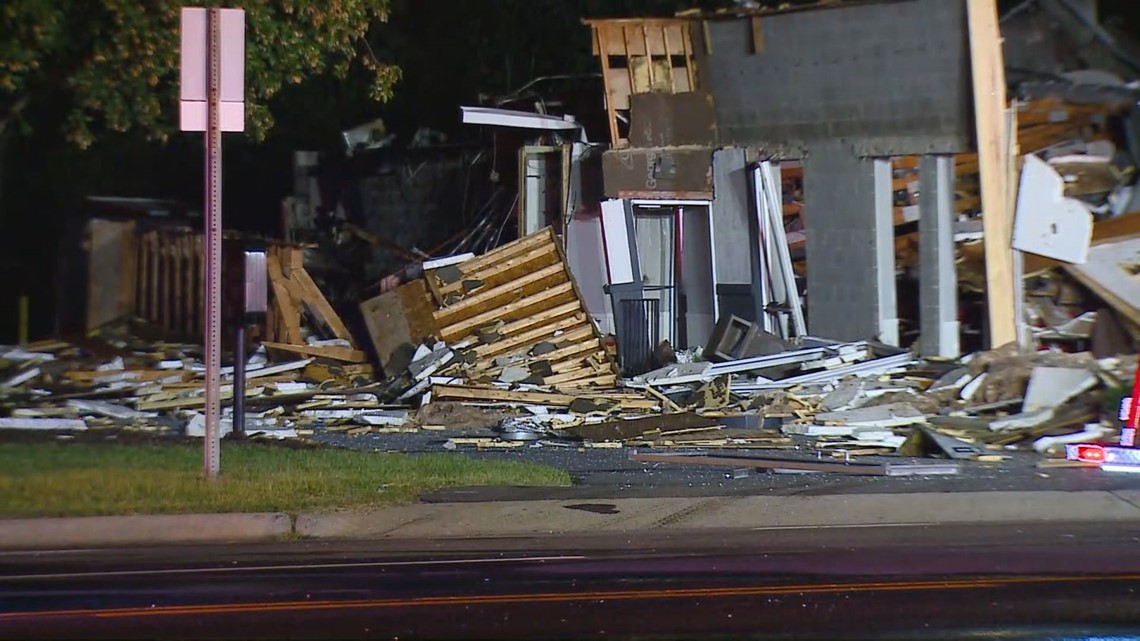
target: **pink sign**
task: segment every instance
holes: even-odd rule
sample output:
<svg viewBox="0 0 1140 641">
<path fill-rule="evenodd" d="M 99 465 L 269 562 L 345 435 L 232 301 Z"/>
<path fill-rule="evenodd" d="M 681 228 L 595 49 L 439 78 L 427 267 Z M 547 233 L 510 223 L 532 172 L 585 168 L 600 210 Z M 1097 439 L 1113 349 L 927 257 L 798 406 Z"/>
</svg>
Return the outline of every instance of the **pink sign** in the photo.
<svg viewBox="0 0 1140 641">
<path fill-rule="evenodd" d="M 182 131 L 203 131 L 207 130 L 208 112 L 210 55 L 209 48 L 209 23 L 208 10 L 204 8 L 181 8 L 181 92 L 180 121 Z M 220 9 L 220 52 L 221 63 L 220 94 L 220 121 L 222 131 L 244 131 L 245 41 L 244 9 Z"/>
</svg>

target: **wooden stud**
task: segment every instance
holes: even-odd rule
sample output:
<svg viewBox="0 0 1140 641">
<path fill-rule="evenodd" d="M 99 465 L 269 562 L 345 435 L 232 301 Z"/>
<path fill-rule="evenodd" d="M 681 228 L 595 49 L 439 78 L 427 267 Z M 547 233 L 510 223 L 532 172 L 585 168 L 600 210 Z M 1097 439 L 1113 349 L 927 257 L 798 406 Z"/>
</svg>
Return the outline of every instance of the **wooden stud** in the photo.
<svg viewBox="0 0 1140 641">
<path fill-rule="evenodd" d="M 689 84 L 688 91 L 696 91 L 695 75 L 693 67 L 693 55 L 691 39 L 691 26 L 687 24 L 682 28 L 682 38 L 685 60 L 685 66 Z M 711 36 L 709 35 L 707 21 L 704 25 L 706 40 L 706 54 L 711 57 L 712 51 Z"/>
<path fill-rule="evenodd" d="M 531 313 L 518 320 L 507 323 L 496 331 L 504 339 L 512 337 L 520 333 L 551 322 L 564 316 L 575 314 L 583 314 L 580 301 L 572 300 L 537 312 Z M 444 335 L 454 337 L 446 339 L 452 342 L 474 341 L 478 338 L 472 333 L 459 337 L 450 334 L 451 328 L 446 328 Z M 561 293 L 572 291 L 568 288 L 564 288 Z"/>
<path fill-rule="evenodd" d="M 760 16 L 755 16 L 751 18 L 751 32 L 752 36 L 753 52 L 756 55 L 761 55 L 764 51 L 764 40 Z"/>
<path fill-rule="evenodd" d="M 612 374 L 608 374 L 591 378 L 575 380 L 559 385 L 555 391 L 576 392 L 582 392 L 587 390 L 612 388 L 617 382 L 617 376 Z M 622 409 L 630 410 L 634 409 L 655 410 L 659 408 L 651 401 L 647 401 L 650 405 L 646 407 L 626 407 Z"/>
<path fill-rule="evenodd" d="M 630 106 L 632 106 L 632 96 L 637 93 L 636 75 L 633 62 L 633 57 L 630 50 L 629 34 L 626 25 L 621 27 L 623 46 L 630 86 Z"/>
<path fill-rule="evenodd" d="M 990 345 L 994 348 L 1017 340 L 1017 323 L 1015 312 L 1011 213 L 1008 204 L 1008 180 L 1005 137 L 1006 87 L 996 0 L 967 0 L 969 31 L 983 216 Z"/>
<path fill-rule="evenodd" d="M 673 59 L 669 44 L 668 29 L 670 28 L 666 25 L 662 25 L 661 30 L 663 41 L 663 46 L 666 58 L 668 62 L 667 66 L 669 75 L 669 80 L 672 93 L 677 93 L 677 87 Z"/>
<path fill-rule="evenodd" d="M 512 363 L 511 367 L 523 367 L 538 362 L 545 361 L 553 364 L 558 362 L 578 356 L 586 352 L 592 352 L 601 349 L 601 341 L 595 338 L 590 340 L 571 345 L 540 356 L 535 356 L 516 363 Z M 492 376 L 496 376 L 502 372 L 504 368 L 498 367 L 492 367 L 485 372 Z"/>
<path fill-rule="evenodd" d="M 594 378 L 594 371 L 588 367 L 579 367 L 566 372 L 543 378 L 543 384 L 550 386 L 569 383 L 581 379 Z"/>
<path fill-rule="evenodd" d="M 564 283 L 557 286 L 500 307 L 448 325 L 436 324 L 440 327 L 441 337 L 446 341 L 454 341 L 468 335 L 480 327 L 504 319 L 509 319 L 511 315 L 532 307 L 548 302 L 552 305 L 561 304 L 573 295 L 573 289 L 570 283 Z"/>
<path fill-rule="evenodd" d="M 556 240 L 559 245 L 564 246 L 567 241 L 569 230 L 569 226 L 574 214 L 571 208 L 572 204 L 570 200 L 570 187 L 572 172 L 573 145 L 565 143 L 562 147 L 561 160 L 562 175 L 561 180 L 561 201 L 563 208 L 561 225 L 559 229 L 559 236 Z"/>
<path fill-rule="evenodd" d="M 616 148 L 619 144 L 619 132 L 617 124 L 617 115 L 615 105 L 615 97 L 612 83 L 610 62 L 608 50 L 608 35 L 606 27 L 599 25 L 595 25 L 594 30 L 599 49 L 603 78 L 606 94 L 606 106 L 612 145 Z"/>
<path fill-rule="evenodd" d="M 646 386 L 645 391 L 662 402 L 664 407 L 671 413 L 679 413 L 683 412 L 683 409 L 665 395 L 654 388 L 650 386 Z"/>
<path fill-rule="evenodd" d="M 565 276 L 566 270 L 564 265 L 559 262 L 533 272 L 524 277 L 500 286 L 480 291 L 438 312 L 434 315 L 437 321 L 443 322 L 447 319 L 458 317 L 462 312 L 484 304 L 490 303 L 505 296 L 509 296 L 523 289 L 529 285 L 535 285 L 550 277 Z"/>
<path fill-rule="evenodd" d="M 556 323 L 539 327 L 519 335 L 477 347 L 474 351 L 481 358 L 491 357 L 508 352 L 521 346 L 528 346 L 544 340 L 557 340 L 554 334 L 559 331 L 568 331 L 580 325 L 586 327 L 587 320 L 579 314 L 575 314 Z"/>
<path fill-rule="evenodd" d="M 517 354 L 528 354 L 537 343 L 547 342 L 554 344 L 560 344 L 594 338 L 593 329 L 590 324 L 578 323 L 569 325 L 565 328 L 560 330 L 551 329 L 551 335 L 555 331 L 563 331 L 560 336 L 546 336 L 539 334 L 528 342 L 520 342 L 510 348 L 501 350 L 493 354 L 482 353 L 477 355 L 481 361 L 488 361 L 500 354 L 510 355 Z M 559 356 L 549 357 L 544 354 L 527 358 L 531 362 L 535 361 L 548 360 L 552 362 L 559 360 Z M 559 350 L 554 350 L 551 354 L 557 354 Z"/>
<path fill-rule="evenodd" d="M 510 282 L 509 278 L 498 278 L 514 269 L 539 261 L 544 258 L 552 257 L 557 261 L 557 251 L 553 243 L 551 243 L 506 260 L 502 260 L 492 267 L 480 272 L 473 272 L 462 270 L 463 278 L 456 282 L 441 286 L 437 289 L 442 296 L 463 291 L 463 279 L 476 279 L 482 281 L 485 286 L 495 286 L 502 284 L 496 281 Z M 429 275 L 428 279 L 430 288 L 436 279 Z M 551 262 L 547 260 L 542 267 L 548 266 Z"/>
<path fill-rule="evenodd" d="M 577 398 L 589 398 L 603 400 L 613 400 L 626 410 L 651 410 L 657 407 L 655 402 L 641 397 L 631 396 L 588 394 L 576 395 L 542 392 L 524 392 L 482 387 L 437 385 L 432 387 L 432 397 L 441 400 L 478 400 L 521 403 L 559 407 L 567 407 Z"/>
<path fill-rule="evenodd" d="M 649 92 L 653 92 L 655 88 L 656 82 L 652 51 L 649 40 L 648 29 L 643 22 L 640 26 L 644 43 L 646 55 L 646 60 L 648 68 L 648 72 Z"/>
<path fill-rule="evenodd" d="M 284 276 L 281 259 L 286 252 L 278 252 L 277 260 L 267 260 L 267 269 L 270 283 L 280 316 L 286 342 L 292 344 L 303 344 L 303 340 L 300 325 L 300 311 L 288 285 L 288 279 Z"/>
<path fill-rule="evenodd" d="M 353 363 L 362 363 L 366 362 L 366 354 L 362 351 L 350 348 L 334 346 L 315 346 L 291 344 L 263 341 L 262 345 L 269 350 L 278 350 L 301 355 L 317 357 Z"/>
<path fill-rule="evenodd" d="M 336 338 L 352 341 L 352 336 L 340 317 L 326 299 L 308 273 L 303 267 L 294 266 L 290 280 L 296 283 L 302 296 L 301 300 L 307 305 L 314 315 L 320 317 L 324 323 Z"/>
<path fill-rule="evenodd" d="M 547 244 L 556 244 L 552 231 L 548 227 L 543 230 L 507 244 L 485 254 L 459 264 L 459 269 L 465 277 L 486 280 L 486 274 L 483 270 Z"/>
</svg>

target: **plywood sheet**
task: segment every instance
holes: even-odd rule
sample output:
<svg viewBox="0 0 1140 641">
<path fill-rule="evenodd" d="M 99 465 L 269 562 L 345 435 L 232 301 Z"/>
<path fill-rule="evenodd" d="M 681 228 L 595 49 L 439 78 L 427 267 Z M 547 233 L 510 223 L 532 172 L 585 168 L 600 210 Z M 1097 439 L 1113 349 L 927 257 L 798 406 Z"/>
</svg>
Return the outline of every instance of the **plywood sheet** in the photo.
<svg viewBox="0 0 1140 641">
<path fill-rule="evenodd" d="M 1140 237 L 1096 246 L 1090 249 L 1087 262 L 1082 265 L 1067 265 L 1066 269 L 1083 284 L 1088 287 L 1119 313 L 1135 324 L 1140 325 Z"/>
<path fill-rule="evenodd" d="M 366 325 L 381 366 L 387 371 L 397 353 L 410 350 L 430 336 L 438 334 L 433 315 L 433 306 L 424 281 L 416 280 L 383 295 L 363 302 L 360 307 Z"/>
<path fill-rule="evenodd" d="M 135 245 L 135 223 L 94 219 L 88 222 L 87 233 L 88 265 L 86 331 L 91 331 L 121 318 L 129 316 L 134 311 L 134 296 L 136 272 L 134 265 Z"/>
</svg>

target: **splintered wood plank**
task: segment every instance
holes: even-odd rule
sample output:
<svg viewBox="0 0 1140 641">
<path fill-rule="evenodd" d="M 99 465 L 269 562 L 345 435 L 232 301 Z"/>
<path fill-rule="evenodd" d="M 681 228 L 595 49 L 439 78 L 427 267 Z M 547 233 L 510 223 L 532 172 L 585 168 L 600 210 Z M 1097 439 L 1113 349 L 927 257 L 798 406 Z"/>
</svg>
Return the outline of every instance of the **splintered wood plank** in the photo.
<svg viewBox="0 0 1140 641">
<path fill-rule="evenodd" d="M 594 375 L 606 373 L 610 373 L 605 369 L 599 371 L 596 365 L 590 361 L 590 357 L 595 357 L 603 352 L 599 351 L 592 354 L 576 354 L 570 357 L 551 364 L 551 369 L 553 373 L 560 374 L 584 367 L 589 367 L 594 369 Z"/>
<path fill-rule="evenodd" d="M 437 385 L 432 387 L 432 398 L 438 400 L 460 400 L 509 402 L 558 407 L 567 407 L 578 398 L 603 399 L 612 400 L 625 410 L 651 410 L 657 407 L 656 402 L 642 397 L 622 395 L 586 394 L 579 395 L 545 392 L 532 392 L 514 391 L 483 387 Z"/>
<path fill-rule="evenodd" d="M 525 295 L 534 294 L 567 279 L 565 265 L 556 263 L 501 286 L 480 291 L 435 313 L 436 320 L 442 323 L 452 319 L 460 319 L 476 310 L 475 314 L 500 306 L 506 298 L 516 298 L 519 292 L 525 292 Z"/>
<path fill-rule="evenodd" d="M 292 280 L 296 282 L 303 297 L 301 300 L 306 304 L 314 315 L 319 317 L 336 338 L 352 341 L 352 337 L 342 320 L 329 303 L 305 269 L 300 267 L 295 267 L 292 271 Z"/>
<path fill-rule="evenodd" d="M 502 341 L 511 338 L 522 332 L 529 331 L 543 325 L 547 325 L 558 321 L 568 315 L 580 315 L 583 319 L 588 320 L 579 301 L 573 301 L 527 315 L 520 319 L 506 324 L 496 330 Z M 477 340 L 476 334 L 469 334 L 461 340 Z"/>
<path fill-rule="evenodd" d="M 459 266 L 462 277 L 459 281 L 439 286 L 438 291 L 441 297 L 440 301 L 449 294 L 463 292 L 463 281 L 473 279 L 482 281 L 485 288 L 493 288 L 506 283 L 535 270 L 549 266 L 558 260 L 556 245 L 551 242 L 544 245 L 500 262 L 477 272 L 473 272 L 467 269 L 465 264 Z M 429 285 L 436 279 L 429 277 Z"/>
<path fill-rule="evenodd" d="M 267 269 L 275 304 L 280 314 L 279 318 L 284 328 L 286 342 L 293 344 L 303 343 L 300 324 L 300 312 L 288 286 L 288 281 L 283 273 L 282 263 L 278 260 L 267 260 Z"/>
<path fill-rule="evenodd" d="M 552 229 L 548 227 L 495 249 L 490 252 L 459 264 L 459 268 L 466 277 L 478 278 L 481 271 L 494 266 L 501 262 L 530 251 L 541 246 L 555 243 Z"/>
<path fill-rule="evenodd" d="M 569 395 L 544 392 L 526 392 L 505 390 L 494 388 L 463 386 L 436 385 L 432 387 L 432 400 L 476 400 L 510 402 L 566 407 L 572 403 L 576 397 Z"/>
<path fill-rule="evenodd" d="M 528 355 L 536 345 L 545 341 L 556 346 L 568 347 L 567 343 L 571 343 L 588 339 L 595 338 L 592 327 L 580 324 L 556 337 L 552 336 L 539 340 L 534 340 L 516 347 L 515 349 L 488 355 L 478 355 L 478 361 L 492 363 L 494 359 L 500 356 L 522 356 L 527 358 L 529 362 L 548 360 L 559 360 L 559 358 L 550 359 L 543 355 Z"/>
<path fill-rule="evenodd" d="M 567 268 L 566 272 L 576 299 L 582 306 L 585 299 L 571 271 Z M 560 244 L 557 248 L 563 264 L 570 265 L 567 258 L 563 247 Z M 617 374 L 618 372 L 616 363 L 607 356 L 606 362 L 612 373 Z M 594 334 L 598 339 L 600 343 L 603 337 L 591 320 L 590 326 L 594 330 Z"/>
<path fill-rule="evenodd" d="M 596 377 L 596 373 L 590 367 L 579 367 L 571 370 L 564 373 L 560 373 L 543 378 L 543 385 L 556 385 L 570 382 L 576 380 Z"/>
<path fill-rule="evenodd" d="M 466 319 L 448 324 L 438 323 L 441 329 L 441 337 L 446 341 L 456 340 L 469 334 L 474 330 L 485 325 L 501 320 L 514 320 L 515 316 L 522 313 L 539 311 L 549 306 L 558 305 L 573 300 L 573 288 L 571 283 L 567 282 L 538 293 Z"/>
<path fill-rule="evenodd" d="M 289 344 L 265 341 L 261 344 L 269 350 L 277 350 L 307 356 L 312 356 L 353 363 L 363 363 L 367 360 L 364 352 L 353 348 L 334 346 L 316 346 Z"/>
<path fill-rule="evenodd" d="M 529 331 L 508 338 L 504 338 L 494 342 L 476 347 L 474 351 L 478 357 L 488 357 L 507 352 L 519 346 L 537 343 L 546 340 L 553 340 L 557 331 L 569 331 L 576 327 L 585 325 L 587 321 L 583 314 L 578 313 L 551 324 L 544 325 Z"/>
<path fill-rule="evenodd" d="M 541 356 L 535 356 L 519 362 L 510 364 L 514 367 L 524 367 L 537 362 L 546 361 L 555 366 L 560 361 L 579 356 L 583 353 L 597 351 L 601 346 L 601 340 L 594 338 L 590 340 L 570 345 Z M 493 367 L 486 372 L 491 376 L 498 376 L 504 368 L 498 367 Z M 493 360 L 488 363 L 493 365 Z"/>
<path fill-rule="evenodd" d="M 122 370 L 118 371 L 70 371 L 63 374 L 64 378 L 77 383 L 92 383 L 102 379 L 107 379 L 121 374 L 127 381 L 140 383 L 158 381 L 175 378 L 189 379 L 193 373 L 183 370 Z M 170 387 L 167 383 L 164 387 Z"/>
<path fill-rule="evenodd" d="M 613 374 L 608 374 L 595 377 L 570 381 L 560 384 L 556 389 L 560 391 L 572 392 L 578 390 L 587 390 L 593 388 L 603 389 L 613 387 L 617 382 L 617 376 Z M 652 401 L 648 401 L 652 406 L 643 409 L 657 409 L 657 405 Z"/>
<path fill-rule="evenodd" d="M 575 300 L 571 302 L 562 304 L 528 316 L 519 320 L 506 324 L 498 332 L 504 336 L 511 336 L 520 332 L 528 330 L 536 326 L 547 324 L 569 314 L 581 314 L 585 319 L 585 313 L 579 300 Z"/>
</svg>

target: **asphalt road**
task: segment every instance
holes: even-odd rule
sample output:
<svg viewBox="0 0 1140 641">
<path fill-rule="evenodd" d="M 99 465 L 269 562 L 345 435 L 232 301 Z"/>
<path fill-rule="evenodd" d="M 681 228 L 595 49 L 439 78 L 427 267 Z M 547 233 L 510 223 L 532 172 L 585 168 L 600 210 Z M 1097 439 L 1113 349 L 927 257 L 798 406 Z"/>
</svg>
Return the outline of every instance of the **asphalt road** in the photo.
<svg viewBox="0 0 1140 641">
<path fill-rule="evenodd" d="M 686 533 L 534 539 L 316 543 L 14 553 L 0 555 L 0 638 L 442 638 L 695 637 L 960 638 L 981 633 L 1011 638 L 1140 632 L 1140 524 L 774 529 L 697 534 Z"/>
</svg>

